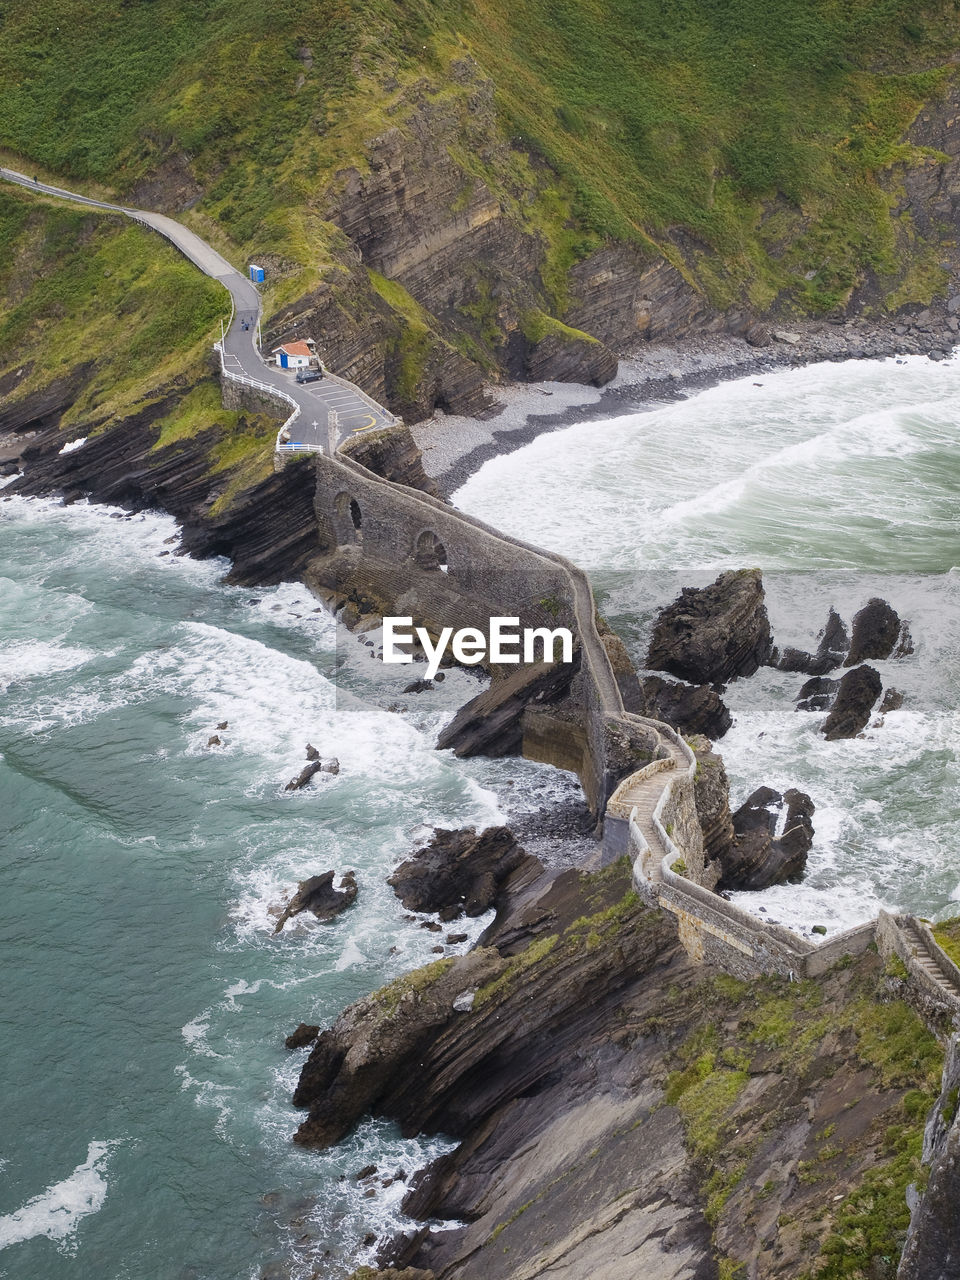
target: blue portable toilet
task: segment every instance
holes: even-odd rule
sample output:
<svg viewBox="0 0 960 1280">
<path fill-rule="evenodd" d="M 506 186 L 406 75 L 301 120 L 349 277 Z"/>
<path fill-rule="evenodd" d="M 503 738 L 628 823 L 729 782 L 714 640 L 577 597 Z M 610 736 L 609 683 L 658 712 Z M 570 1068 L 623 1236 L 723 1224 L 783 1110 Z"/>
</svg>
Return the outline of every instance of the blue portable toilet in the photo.
<svg viewBox="0 0 960 1280">
<path fill-rule="evenodd" d="M 250 278 L 254 283 L 260 283 L 264 281 L 264 269 L 258 265 L 251 264 L 249 268 Z"/>
</svg>

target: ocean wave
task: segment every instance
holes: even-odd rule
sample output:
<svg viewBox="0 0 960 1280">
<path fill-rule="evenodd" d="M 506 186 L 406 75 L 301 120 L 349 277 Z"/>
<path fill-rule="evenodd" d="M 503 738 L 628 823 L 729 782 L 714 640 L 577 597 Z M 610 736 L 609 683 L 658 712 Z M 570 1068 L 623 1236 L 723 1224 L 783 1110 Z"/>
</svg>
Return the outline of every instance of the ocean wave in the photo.
<svg viewBox="0 0 960 1280">
<path fill-rule="evenodd" d="M 78 1247 L 77 1233 L 83 1219 L 98 1212 L 105 1202 L 109 1186 L 106 1173 L 111 1154 L 123 1140 L 90 1141 L 86 1160 L 75 1168 L 69 1177 L 52 1185 L 17 1210 L 0 1218 L 0 1250 L 43 1235 L 54 1242 L 62 1253 L 74 1253 Z"/>
</svg>

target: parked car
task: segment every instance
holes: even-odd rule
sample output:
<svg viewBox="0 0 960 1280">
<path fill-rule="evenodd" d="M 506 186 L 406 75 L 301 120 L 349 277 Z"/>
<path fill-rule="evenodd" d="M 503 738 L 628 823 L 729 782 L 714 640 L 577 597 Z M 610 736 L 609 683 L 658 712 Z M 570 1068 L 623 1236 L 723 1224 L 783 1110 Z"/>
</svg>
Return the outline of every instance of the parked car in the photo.
<svg viewBox="0 0 960 1280">
<path fill-rule="evenodd" d="M 323 379 L 323 370 L 318 368 L 299 369 L 296 374 L 296 382 L 301 384 L 314 382 Z"/>
</svg>

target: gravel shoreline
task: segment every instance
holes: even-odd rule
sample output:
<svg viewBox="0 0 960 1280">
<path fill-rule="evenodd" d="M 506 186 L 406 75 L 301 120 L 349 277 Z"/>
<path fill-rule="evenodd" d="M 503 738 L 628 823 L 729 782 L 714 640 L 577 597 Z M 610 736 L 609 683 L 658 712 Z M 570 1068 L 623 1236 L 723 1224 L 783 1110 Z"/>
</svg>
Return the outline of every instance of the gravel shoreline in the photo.
<svg viewBox="0 0 960 1280">
<path fill-rule="evenodd" d="M 960 293 L 949 301 L 884 323 L 855 319 L 840 323 L 809 321 L 794 324 L 789 331 L 754 324 L 749 330 L 750 339 L 729 333 L 700 333 L 669 341 L 650 342 L 621 358 L 617 377 L 602 389 L 574 383 L 499 384 L 489 388 L 495 402 L 482 418 L 439 414 L 410 428 L 422 452 L 424 468 L 449 496 L 489 459 L 522 447 L 541 434 L 578 423 L 622 416 L 674 402 L 726 380 L 824 361 L 926 355 L 935 360 L 946 358 L 960 338 Z"/>
</svg>

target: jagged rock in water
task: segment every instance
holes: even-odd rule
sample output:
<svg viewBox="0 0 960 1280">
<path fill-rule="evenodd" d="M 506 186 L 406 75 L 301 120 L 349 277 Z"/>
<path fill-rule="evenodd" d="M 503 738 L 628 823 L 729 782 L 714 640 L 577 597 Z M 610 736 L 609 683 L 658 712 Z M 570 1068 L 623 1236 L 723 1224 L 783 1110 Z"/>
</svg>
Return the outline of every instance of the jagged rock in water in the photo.
<svg viewBox="0 0 960 1280">
<path fill-rule="evenodd" d="M 895 659 L 901 658 L 912 655 L 915 651 L 913 640 L 907 621 L 903 620 L 901 624 L 900 632 L 897 639 L 893 652 L 891 656 Z"/>
<path fill-rule="evenodd" d="M 452 748 L 458 757 L 481 755 L 495 757 L 521 754 L 523 738 L 522 716 L 527 704 L 551 702 L 563 696 L 579 668 L 580 650 L 575 649 L 573 663 L 520 665 L 511 676 L 491 682 L 490 687 L 465 704 L 440 734 L 437 743 L 438 749 Z"/>
<path fill-rule="evenodd" d="M 883 599 L 874 597 L 853 617 L 850 649 L 844 664 L 847 667 L 853 667 L 867 659 L 882 660 L 892 655 L 901 633 L 901 621 L 896 611 Z"/>
<path fill-rule="evenodd" d="M 723 572 L 714 583 L 704 588 L 685 587 L 676 601 L 661 612 L 655 623 L 646 663 L 652 670 L 662 670 L 695 684 L 725 683 L 738 676 L 749 676 L 769 660 L 772 650 L 770 626 L 765 606 L 761 572 L 757 569 Z"/>
<path fill-rule="evenodd" d="M 870 666 L 864 665 L 849 671 L 842 677 L 830 712 L 821 729 L 828 741 L 854 737 L 866 727 L 873 708 L 882 691 L 882 680 L 878 672 Z"/>
<path fill-rule="evenodd" d="M 212 735 L 207 742 L 207 747 L 222 746 L 222 741 L 219 735 Z"/>
<path fill-rule="evenodd" d="M 720 855 L 722 874 L 717 888 L 759 890 L 771 885 L 801 880 L 814 834 L 812 820 L 815 807 L 809 796 L 792 788 L 782 794 L 768 787 L 757 789 L 733 815 L 734 841 Z M 778 837 L 776 832 L 783 818 L 783 833 Z"/>
<path fill-rule="evenodd" d="M 805 682 L 798 693 L 797 702 L 797 710 L 819 711 L 828 709 L 832 705 L 841 681 L 820 676 L 812 678 Z"/>
<path fill-rule="evenodd" d="M 821 676 L 841 665 L 850 643 L 846 628 L 838 613 L 831 608 L 826 626 L 820 634 L 818 647 L 814 655 L 794 648 L 785 648 L 776 662 L 778 669 L 790 672 L 798 672 L 812 676 Z"/>
<path fill-rule="evenodd" d="M 710 685 L 694 685 L 665 680 L 656 676 L 647 676 L 642 680 L 641 687 L 643 699 L 641 714 L 670 724 L 682 734 L 701 734 L 710 739 L 720 739 L 732 725 L 731 714 L 717 692 Z"/>
<path fill-rule="evenodd" d="M 297 890 L 281 913 L 274 933 L 279 933 L 288 919 L 308 909 L 320 922 L 330 921 L 349 907 L 355 901 L 358 891 L 355 875 L 352 871 L 344 875 L 337 890 L 332 886 L 336 872 L 332 870 L 299 882 Z"/>
<path fill-rule="evenodd" d="M 295 1106 L 311 1108 L 293 1139 L 302 1146 L 325 1148 L 342 1139 L 377 1100 L 417 1081 L 416 1092 L 421 1100 L 429 1088 L 422 1067 L 423 1051 L 449 1022 L 462 1016 L 453 1007 L 455 1000 L 469 990 L 475 990 L 499 976 L 508 965 L 493 948 L 483 948 L 457 957 L 438 961 L 353 1004 L 319 1038 L 301 1072 L 293 1100 Z"/>
<path fill-rule="evenodd" d="M 306 759 L 311 762 L 319 761 L 320 757 L 320 754 L 318 750 L 310 744 L 308 743 L 306 747 Z"/>
<path fill-rule="evenodd" d="M 320 1025 L 300 1023 L 292 1033 L 285 1038 L 285 1046 L 288 1050 L 292 1050 L 307 1046 L 317 1039 L 320 1031 Z"/>
<path fill-rule="evenodd" d="M 435 687 L 432 680 L 424 679 L 418 679 L 407 685 L 400 693 L 405 694 L 417 693 L 431 690 Z"/>
<path fill-rule="evenodd" d="M 300 790 L 321 770 L 322 766 L 319 758 L 313 760 L 302 769 L 299 775 L 295 778 L 290 780 L 285 786 L 285 790 L 289 791 Z"/>
<path fill-rule="evenodd" d="M 478 835 L 474 827 L 457 830 L 438 829 L 429 843 L 400 865 L 387 880 L 408 911 L 438 912 L 445 922 L 463 915 L 477 917 L 495 904 L 501 884 L 512 873 L 528 862 L 536 863 L 518 844 L 509 827 L 490 827 Z"/>
<path fill-rule="evenodd" d="M 320 771 L 335 776 L 339 775 L 340 770 L 340 766 L 338 758 L 334 758 L 322 765 Z"/>
<path fill-rule="evenodd" d="M 719 859 L 734 840 L 734 832 L 731 812 L 729 806 L 729 786 L 722 757 L 712 750 L 712 745 L 707 738 L 694 736 L 690 743 L 698 760 L 694 781 L 694 796 L 697 815 L 703 834 L 705 863 Z"/>
<path fill-rule="evenodd" d="M 901 708 L 904 701 L 904 693 L 892 687 L 885 690 L 879 709 L 880 714 L 884 714 Z"/>
</svg>

